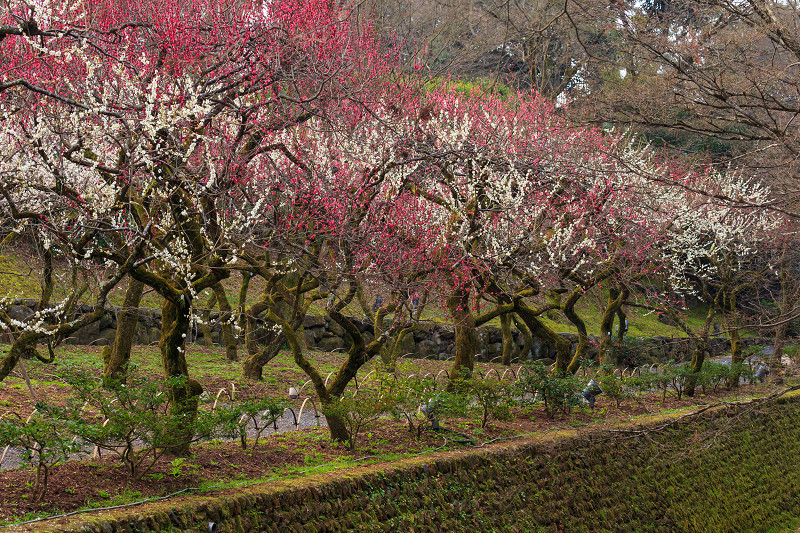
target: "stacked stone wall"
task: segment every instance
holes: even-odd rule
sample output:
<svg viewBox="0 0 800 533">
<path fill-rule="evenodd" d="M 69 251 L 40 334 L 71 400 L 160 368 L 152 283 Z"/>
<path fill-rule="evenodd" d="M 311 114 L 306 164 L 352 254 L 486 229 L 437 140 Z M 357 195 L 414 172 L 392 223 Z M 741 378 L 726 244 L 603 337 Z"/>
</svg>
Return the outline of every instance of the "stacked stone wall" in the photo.
<svg viewBox="0 0 800 533">
<path fill-rule="evenodd" d="M 446 360 L 452 356 L 454 343 L 454 331 L 451 325 L 435 322 L 422 322 L 416 331 L 405 337 L 401 350 L 402 356 L 409 357 Z M 648 339 L 634 340 L 629 351 L 633 351 L 632 358 L 638 364 L 661 362 L 668 360 L 682 361 L 689 358 L 694 348 L 694 343 L 691 339 L 678 337 L 653 337 Z M 302 334 L 307 348 L 323 351 L 345 350 L 351 345 L 351 339 L 341 327 L 327 316 L 319 315 L 310 315 L 305 318 Z M 113 344 L 120 307 L 110 307 L 100 320 L 78 331 L 64 342 L 68 344 L 103 346 Z M 134 344 L 157 344 L 160 336 L 161 322 L 161 310 L 157 308 L 140 308 L 139 321 L 134 334 Z M 499 359 L 502 352 L 502 338 L 500 328 L 492 325 L 479 327 L 477 360 L 485 362 Z M 555 352 L 553 347 L 534 337 L 531 349 L 523 354 L 524 338 L 514 329 L 515 349 L 511 358 L 516 361 L 547 359 L 555 359 Z M 8 309 L 11 317 L 22 321 L 33 313 L 37 302 L 33 300 L 18 300 Z M 724 355 L 730 351 L 730 342 L 726 337 L 716 336 L 711 339 L 709 348 L 712 357 Z M 212 341 L 220 344 L 221 330 L 218 311 L 210 311 Z M 366 319 L 353 319 L 368 341 L 372 339 L 372 326 Z M 768 338 L 743 338 L 744 347 L 770 345 L 773 341 Z M 191 341 L 204 342 L 202 330 L 194 327 L 190 336 Z M 570 341 L 574 350 L 578 335 L 567 333 L 560 334 Z M 589 351 L 591 357 L 600 340 L 592 335 Z M 256 339 L 265 339 L 266 332 L 262 325 L 257 332 Z M 78 309 L 78 313 L 92 310 L 87 307 Z"/>
</svg>

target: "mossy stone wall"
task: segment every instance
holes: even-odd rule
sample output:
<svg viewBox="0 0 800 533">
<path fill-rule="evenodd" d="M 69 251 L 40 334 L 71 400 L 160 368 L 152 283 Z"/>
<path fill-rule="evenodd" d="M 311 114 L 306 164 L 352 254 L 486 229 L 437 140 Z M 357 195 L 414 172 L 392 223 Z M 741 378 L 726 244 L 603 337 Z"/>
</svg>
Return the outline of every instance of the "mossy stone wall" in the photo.
<svg viewBox="0 0 800 533">
<path fill-rule="evenodd" d="M 413 333 L 404 338 L 401 354 L 417 358 L 445 360 L 452 357 L 455 337 L 452 325 L 433 322 L 421 322 Z M 673 360 L 679 361 L 688 360 L 696 347 L 696 341 L 689 338 L 654 337 L 635 341 L 636 360 L 628 363 L 648 364 Z M 308 348 L 323 351 L 346 350 L 352 345 L 352 338 L 334 321 L 324 315 L 307 315 L 304 320 L 302 338 Z M 120 307 L 110 307 L 100 320 L 81 329 L 65 340 L 66 344 L 104 346 L 113 344 Z M 139 311 L 138 324 L 134 332 L 134 344 L 158 344 L 161 331 L 161 309 L 141 307 Z M 502 334 L 499 326 L 485 325 L 478 329 L 476 360 L 481 362 L 498 361 L 502 353 Z M 555 360 L 555 348 L 542 339 L 534 337 L 528 353 L 522 353 L 525 343 L 520 333 L 514 328 L 513 333 L 514 346 L 511 359 L 516 362 L 541 359 Z M 35 312 L 38 300 L 16 299 L 8 312 L 12 318 L 24 321 Z M 731 351 L 729 338 L 718 336 L 709 339 L 709 352 L 711 357 L 722 356 Z M 209 316 L 212 341 L 218 345 L 221 341 L 221 327 L 218 311 L 210 311 Z M 367 320 L 351 318 L 368 342 L 372 338 L 373 327 Z M 747 337 L 741 339 L 745 347 L 771 345 L 774 339 Z M 261 322 L 254 335 L 258 342 L 266 341 L 269 329 Z M 576 333 L 560 333 L 571 344 L 570 352 L 574 352 L 579 341 Z M 205 342 L 202 329 L 193 328 L 189 335 L 189 341 Z M 595 357 L 600 338 L 591 336 L 588 356 Z M 91 306 L 85 305 L 78 308 L 77 314 L 91 313 Z M 8 342 L 10 338 L 7 332 L 0 331 L 0 342 Z"/>
<path fill-rule="evenodd" d="M 83 532 L 207 531 L 210 520 L 218 524 L 218 532 L 422 531 L 441 532 L 518 531 L 579 532 L 602 531 L 723 532 L 782 531 L 798 522 L 800 515 L 800 401 L 797 396 L 718 409 L 685 419 L 665 418 L 641 428 L 630 426 L 587 432 L 569 431 L 498 448 L 453 452 L 411 459 L 389 465 L 377 465 L 246 489 L 218 497 L 193 496 L 134 509 L 82 518 L 83 522 L 40 524 L 37 529 Z"/>
</svg>

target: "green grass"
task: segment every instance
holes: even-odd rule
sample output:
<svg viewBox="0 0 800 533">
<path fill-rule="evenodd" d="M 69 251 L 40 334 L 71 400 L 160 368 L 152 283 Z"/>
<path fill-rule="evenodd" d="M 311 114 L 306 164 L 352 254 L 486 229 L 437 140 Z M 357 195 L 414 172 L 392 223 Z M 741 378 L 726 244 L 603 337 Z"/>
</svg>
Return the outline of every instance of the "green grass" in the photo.
<svg viewBox="0 0 800 533">
<path fill-rule="evenodd" d="M 49 511 L 34 512 L 30 512 L 23 515 L 9 517 L 7 520 L 0 520 L 0 527 L 13 525 L 28 521 L 41 519 L 58 515 L 62 513 L 57 508 Z"/>
<path fill-rule="evenodd" d="M 0 255 L 0 297 L 9 298 L 38 298 L 41 289 L 36 271 L 39 266 L 35 264 L 30 266 L 17 255 Z"/>
<path fill-rule="evenodd" d="M 671 337 L 687 337 L 686 333 L 679 328 L 659 322 L 657 313 L 638 308 L 628 308 L 627 313 L 627 319 L 629 323 L 628 337 L 647 338 L 656 336 Z M 576 306 L 576 310 L 586 323 L 587 331 L 590 335 L 600 335 L 600 324 L 604 310 L 588 302 L 584 301 Z M 683 317 L 688 326 L 697 331 L 703 326 L 708 309 L 707 305 L 703 304 L 693 309 L 687 309 Z M 549 327 L 559 333 L 577 333 L 577 329 L 565 318 L 559 314 L 554 314 L 554 318 L 542 317 L 542 321 Z"/>
</svg>

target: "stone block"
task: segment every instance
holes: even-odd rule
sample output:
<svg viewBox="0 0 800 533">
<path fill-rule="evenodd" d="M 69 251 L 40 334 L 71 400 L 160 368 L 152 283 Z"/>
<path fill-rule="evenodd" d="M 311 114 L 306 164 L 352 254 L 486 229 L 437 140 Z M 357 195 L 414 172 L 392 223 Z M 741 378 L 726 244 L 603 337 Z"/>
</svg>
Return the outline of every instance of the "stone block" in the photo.
<svg viewBox="0 0 800 533">
<path fill-rule="evenodd" d="M 314 334 L 312 329 L 303 329 L 303 337 L 305 341 L 306 346 L 311 348 L 316 346 L 316 338 Z"/>
<path fill-rule="evenodd" d="M 343 327 L 333 320 L 329 320 L 327 324 L 327 329 L 332 335 L 340 337 L 344 335 L 345 331 Z"/>
<path fill-rule="evenodd" d="M 113 345 L 115 340 L 116 330 L 110 328 L 106 328 L 99 332 L 97 339 L 91 344 L 99 346 Z"/>
<path fill-rule="evenodd" d="M 9 308 L 7 313 L 9 317 L 15 320 L 24 321 L 28 319 L 34 312 L 33 308 L 26 306 L 13 306 Z"/>
<path fill-rule="evenodd" d="M 409 334 L 404 336 L 400 343 L 398 353 L 399 357 L 403 357 L 407 354 L 414 354 L 416 350 L 416 344 L 414 340 L 414 336 L 411 334 Z"/>
<path fill-rule="evenodd" d="M 111 327 L 114 321 L 112 316 L 109 312 L 105 312 L 98 322 L 98 326 L 99 330 L 103 330 Z"/>
<path fill-rule="evenodd" d="M 417 343 L 416 342 L 415 353 L 415 357 L 422 358 L 435 358 L 439 353 L 439 345 L 431 340 L 423 340 Z"/>
<path fill-rule="evenodd" d="M 322 315 L 306 315 L 303 322 L 303 326 L 307 328 L 322 327 L 326 326 L 326 317 Z"/>
<path fill-rule="evenodd" d="M 329 336 L 322 339 L 317 342 L 316 346 L 318 350 L 328 352 L 344 348 L 344 342 L 342 338 L 338 337 Z"/>
</svg>

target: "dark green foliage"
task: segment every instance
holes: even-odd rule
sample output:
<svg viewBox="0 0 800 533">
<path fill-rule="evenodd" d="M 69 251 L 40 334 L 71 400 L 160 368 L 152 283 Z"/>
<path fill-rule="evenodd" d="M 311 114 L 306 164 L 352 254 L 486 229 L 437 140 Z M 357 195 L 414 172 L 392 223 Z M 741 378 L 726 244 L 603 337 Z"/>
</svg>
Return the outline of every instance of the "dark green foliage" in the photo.
<svg viewBox="0 0 800 533">
<path fill-rule="evenodd" d="M 84 441 L 117 455 L 134 478 L 139 478 L 145 474 L 163 453 L 174 447 L 201 440 L 212 435 L 217 421 L 208 410 L 199 410 L 196 416 L 191 417 L 186 413 L 175 413 L 170 410 L 169 388 L 180 386 L 185 382 L 185 377 L 154 381 L 130 372 L 127 384 L 115 383 L 106 388 L 92 378 L 90 373 L 77 371 L 68 375 L 67 379 L 73 390 L 70 413 L 74 426 L 75 434 Z"/>
<path fill-rule="evenodd" d="M 704 392 L 708 389 L 715 391 L 723 385 L 730 389 L 732 384 L 742 378 L 748 381 L 753 382 L 753 371 L 748 364 L 729 365 L 707 361 L 700 372 L 693 372 L 689 364 L 677 364 L 670 361 L 659 366 L 657 372 L 643 372 L 638 376 L 621 380 L 625 385 L 636 391 L 645 392 L 657 390 L 662 393 L 662 400 L 666 399 L 666 395 L 671 392 L 679 399 L 681 399 L 691 381 L 695 379 L 695 385 L 700 386 Z"/>
<path fill-rule="evenodd" d="M 616 376 L 613 372 L 613 368 L 609 366 L 601 367 L 601 372 L 594 378 L 601 388 L 603 397 L 613 400 L 618 409 L 622 400 L 632 397 L 635 391 L 634 387 L 631 382 L 631 378 L 624 378 Z"/>
<path fill-rule="evenodd" d="M 423 431 L 431 427 L 434 415 L 438 419 L 444 418 L 450 414 L 449 408 L 453 406 L 453 402 L 449 402 L 449 394 L 438 390 L 437 383 L 433 378 L 398 378 L 392 382 L 396 400 L 392 413 L 396 418 L 403 420 L 407 423 L 409 431 L 416 434 L 419 439 Z M 436 406 L 435 413 L 431 412 L 434 405 Z M 427 409 L 428 405 L 432 409 Z"/>
<path fill-rule="evenodd" d="M 253 447 L 257 446 L 260 437 L 265 430 L 271 426 L 281 417 L 288 406 L 288 402 L 282 398 L 264 397 L 256 399 L 249 399 L 242 402 L 235 402 L 217 407 L 215 411 L 217 425 L 216 434 L 222 438 L 239 439 L 242 449 L 247 449 L 247 428 L 252 427 L 255 433 Z"/>
<path fill-rule="evenodd" d="M 515 388 L 511 382 L 498 379 L 483 378 L 473 377 L 454 380 L 454 392 L 463 397 L 467 407 L 473 407 L 468 410 L 476 410 L 480 419 L 482 428 L 486 427 L 489 420 L 506 420 L 511 418 L 511 408 L 516 403 L 514 398 Z"/>
<path fill-rule="evenodd" d="M 36 478 L 32 486 L 31 501 L 40 501 L 46 492 L 50 471 L 53 467 L 66 461 L 73 455 L 81 452 L 81 447 L 75 438 L 75 423 L 65 413 L 63 409 L 40 402 L 36 406 L 36 411 L 27 421 L 23 419 L 7 417 L 0 420 L 0 446 L 8 445 L 23 449 L 26 461 L 36 469 Z"/>
<path fill-rule="evenodd" d="M 617 349 L 619 350 L 617 362 L 621 367 L 637 367 L 643 365 L 646 360 L 645 356 L 648 348 L 645 338 L 626 336 L 622 344 Z"/>
<path fill-rule="evenodd" d="M 352 391 L 347 391 L 337 399 L 323 407 L 323 413 L 327 416 L 331 415 L 340 417 L 344 422 L 349 434 L 348 443 L 351 450 L 355 449 L 358 437 L 361 432 L 372 425 L 381 416 L 396 410 L 398 399 L 394 389 L 385 387 L 377 388 L 362 388 Z"/>
<path fill-rule="evenodd" d="M 539 362 L 527 363 L 521 371 L 516 386 L 516 392 L 521 398 L 521 403 L 531 405 L 539 401 L 543 402 L 547 414 L 551 419 L 558 413 L 569 414 L 573 408 L 581 403 L 580 393 L 583 383 L 576 377 L 571 375 L 561 376 L 554 375 L 549 369 Z"/>
<path fill-rule="evenodd" d="M 662 401 L 666 399 L 667 394 L 672 391 L 678 399 L 682 398 L 691 379 L 697 379 L 698 383 L 702 383 L 701 374 L 692 372 L 691 367 L 687 364 L 680 365 L 670 362 L 659 365 L 658 372 L 642 372 L 641 375 L 628 379 L 627 382 L 631 388 L 640 392 L 659 391 L 662 393 Z"/>
<path fill-rule="evenodd" d="M 720 386 L 725 386 L 727 380 L 730 374 L 731 367 L 723 363 L 717 363 L 712 361 L 708 361 L 703 364 L 701 375 L 697 383 L 701 386 L 704 393 L 709 389 L 716 392 Z"/>
</svg>

